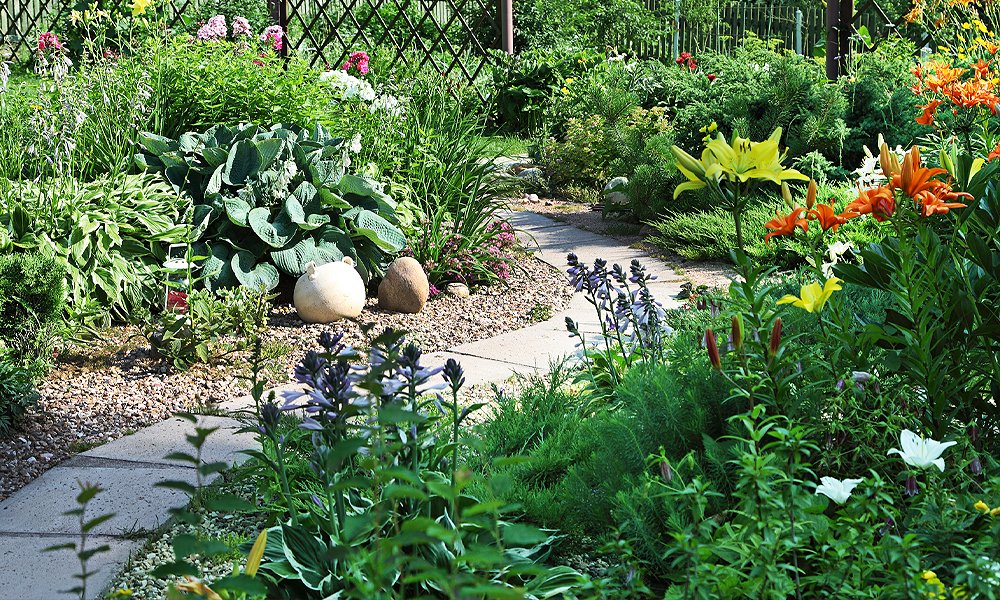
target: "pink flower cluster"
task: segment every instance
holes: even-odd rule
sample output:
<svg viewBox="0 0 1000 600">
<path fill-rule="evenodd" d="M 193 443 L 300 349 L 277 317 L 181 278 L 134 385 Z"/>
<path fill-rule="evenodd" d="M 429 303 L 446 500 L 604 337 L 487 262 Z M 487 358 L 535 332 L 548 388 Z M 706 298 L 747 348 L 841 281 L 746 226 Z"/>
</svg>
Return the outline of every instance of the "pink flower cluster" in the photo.
<svg viewBox="0 0 1000 600">
<path fill-rule="evenodd" d="M 277 25 L 272 25 L 265 29 L 260 38 L 261 41 L 265 42 L 269 42 L 275 51 L 281 51 L 283 47 L 284 32 L 281 26 Z"/>
<path fill-rule="evenodd" d="M 366 75 L 370 72 L 369 63 L 370 57 L 365 51 L 354 51 L 349 56 L 348 60 L 342 65 L 341 69 L 348 72 L 354 67 L 360 75 Z"/>
<path fill-rule="evenodd" d="M 61 51 L 64 47 L 56 34 L 49 32 L 45 32 L 38 37 L 37 48 L 40 51 L 50 50 Z"/>
<path fill-rule="evenodd" d="M 208 20 L 197 32 L 197 38 L 202 41 L 220 41 L 225 39 L 229 33 L 224 15 L 216 15 Z"/>
<path fill-rule="evenodd" d="M 493 280 L 508 281 L 511 276 L 511 262 L 515 259 L 513 251 L 517 245 L 516 237 L 510 224 L 504 221 L 495 221 L 487 227 L 488 244 L 484 247 L 471 248 L 464 236 L 457 233 L 444 237 L 444 243 L 438 254 L 441 258 L 441 264 L 429 260 L 424 266 L 426 272 L 437 272 L 436 280 L 460 282 L 470 285 L 486 284 Z"/>
<path fill-rule="evenodd" d="M 251 26 L 248 20 L 244 17 L 234 17 L 232 24 L 232 35 L 235 40 L 242 37 L 247 37 L 251 35 Z"/>
</svg>

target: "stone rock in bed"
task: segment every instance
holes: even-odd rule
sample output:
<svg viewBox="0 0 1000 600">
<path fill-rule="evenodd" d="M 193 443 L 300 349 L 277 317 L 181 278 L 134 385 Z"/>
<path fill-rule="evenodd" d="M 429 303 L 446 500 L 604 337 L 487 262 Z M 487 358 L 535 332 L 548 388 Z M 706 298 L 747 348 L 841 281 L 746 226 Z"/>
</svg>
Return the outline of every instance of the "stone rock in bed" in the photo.
<svg viewBox="0 0 1000 600">
<path fill-rule="evenodd" d="M 383 280 L 379 285 L 378 292 L 379 307 L 388 311 L 413 314 L 418 313 L 422 310 L 429 296 L 429 281 L 422 267 L 418 261 L 410 257 L 401 257 L 394 260 L 390 265 Z"/>
</svg>

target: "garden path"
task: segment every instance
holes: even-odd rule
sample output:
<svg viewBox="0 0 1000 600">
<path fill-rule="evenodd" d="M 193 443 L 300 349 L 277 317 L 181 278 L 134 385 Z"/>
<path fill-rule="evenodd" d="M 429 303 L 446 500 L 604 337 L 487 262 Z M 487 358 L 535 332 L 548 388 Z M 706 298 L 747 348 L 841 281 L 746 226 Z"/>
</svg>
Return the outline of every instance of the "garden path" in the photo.
<svg viewBox="0 0 1000 600">
<path fill-rule="evenodd" d="M 110 550 L 91 559 L 88 569 L 98 571 L 88 581 L 88 597 L 97 598 L 133 553 L 141 551 L 148 533 L 166 523 L 170 509 L 184 505 L 187 496 L 175 490 L 153 487 L 158 481 L 185 480 L 194 483 L 194 470 L 189 466 L 162 458 L 170 452 L 189 451 L 185 436 L 193 432 L 193 424 L 176 417 L 82 453 L 48 471 L 0 504 L 0 564 L 6 565 L 0 574 L 0 597 L 22 600 L 54 600 L 77 597 L 63 592 L 79 583 L 72 576 L 80 570 L 75 556 L 67 550 L 43 555 L 46 546 L 79 542 L 77 518 L 63 515 L 73 508 L 79 482 L 99 483 L 104 490 L 91 504 L 87 517 L 114 512 L 115 516 L 92 530 L 87 548 L 107 544 Z M 503 382 L 513 374 L 547 370 L 551 361 L 576 351 L 575 342 L 565 330 L 565 317 L 572 317 L 587 334 L 601 331 L 591 306 L 578 293 L 567 310 L 526 328 L 427 355 L 425 362 L 431 366 L 442 365 L 450 357 L 462 362 L 468 385 Z M 659 279 L 650 286 L 664 306 L 674 306 L 683 281 L 668 265 L 614 239 L 585 231 L 532 212 L 516 212 L 505 215 L 537 257 L 563 271 L 568 253 L 575 252 L 583 263 L 599 258 L 625 265 L 637 258 Z M 221 428 L 209 438 L 202 457 L 206 462 L 225 461 L 231 464 L 240 459 L 239 451 L 252 446 L 253 435 L 238 432 L 241 423 L 232 417 L 203 416 L 201 426 Z M 241 398 L 221 405 L 222 410 L 232 412 L 252 406 L 250 398 Z"/>
</svg>

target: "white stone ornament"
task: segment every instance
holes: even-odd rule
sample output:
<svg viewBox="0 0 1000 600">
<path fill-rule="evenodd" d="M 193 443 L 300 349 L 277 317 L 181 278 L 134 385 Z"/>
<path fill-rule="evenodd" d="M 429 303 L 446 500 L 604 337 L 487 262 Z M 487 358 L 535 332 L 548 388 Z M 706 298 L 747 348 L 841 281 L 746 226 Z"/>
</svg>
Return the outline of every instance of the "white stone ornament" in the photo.
<svg viewBox="0 0 1000 600">
<path fill-rule="evenodd" d="M 306 264 L 306 273 L 299 278 L 294 289 L 294 304 L 300 318 L 307 323 L 327 323 L 359 316 L 364 309 L 366 297 L 365 285 L 351 258 L 345 256 L 342 261 L 333 262 L 318 266 L 313 262 Z"/>
</svg>

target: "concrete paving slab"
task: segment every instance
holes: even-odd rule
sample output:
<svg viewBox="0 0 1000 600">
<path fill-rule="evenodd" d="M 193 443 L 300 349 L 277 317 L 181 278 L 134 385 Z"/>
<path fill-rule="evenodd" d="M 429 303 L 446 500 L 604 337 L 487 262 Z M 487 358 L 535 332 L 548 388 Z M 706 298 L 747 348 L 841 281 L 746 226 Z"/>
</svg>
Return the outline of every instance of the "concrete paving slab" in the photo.
<svg viewBox="0 0 1000 600">
<path fill-rule="evenodd" d="M 0 581 L 0 598 L 15 600 L 78 600 L 78 595 L 62 592 L 79 584 L 73 575 L 80 572 L 80 567 L 74 552 L 68 550 L 46 553 L 44 549 L 51 546 L 69 543 L 78 543 L 78 538 L 67 536 L 37 536 L 4 534 L 0 533 Z M 101 594 L 110 584 L 122 565 L 128 561 L 131 554 L 138 551 L 145 542 L 141 540 L 126 540 L 103 536 L 90 537 L 87 547 L 110 546 L 109 552 L 97 555 L 88 562 L 88 569 L 97 571 L 87 582 L 87 599 L 102 598 Z"/>
<path fill-rule="evenodd" d="M 515 374 L 531 374 L 539 371 L 539 369 L 529 366 L 453 352 L 435 352 L 424 356 L 424 364 L 431 366 L 443 366 L 449 358 L 454 358 L 462 365 L 466 380 L 466 387 L 483 384 L 495 383 L 499 384 L 505 381 Z M 548 364 L 538 365 L 547 368 Z"/>
<path fill-rule="evenodd" d="M 556 331 L 551 323 L 542 323 L 484 340 L 454 347 L 449 351 L 489 359 L 505 361 L 529 367 L 546 368 L 552 360 L 575 352 L 575 340 L 569 337 L 568 331 Z"/>
<path fill-rule="evenodd" d="M 252 396 L 246 395 L 223 402 L 218 405 L 219 410 L 229 413 L 233 413 L 243 411 L 255 411 L 256 409 Z M 264 401 L 268 398 L 271 391 L 275 392 L 277 400 L 280 401 L 284 392 L 301 390 L 302 386 L 293 383 L 274 387 L 266 391 L 263 397 Z"/>
<path fill-rule="evenodd" d="M 572 226 L 540 214 L 527 211 L 512 211 L 501 214 L 516 229 L 528 231 L 556 227 L 567 227 L 572 228 Z"/>
<path fill-rule="evenodd" d="M 238 432 L 242 425 L 234 419 L 215 416 L 199 416 L 197 425 L 178 417 L 174 417 L 83 453 L 82 456 L 116 459 L 182 466 L 187 466 L 183 462 L 164 459 L 167 454 L 178 451 L 192 452 L 185 436 L 195 434 L 195 427 L 212 428 L 220 428 L 210 435 L 203 449 L 203 461 L 208 462 L 218 462 L 223 461 L 231 465 L 241 463 L 246 457 L 241 451 L 255 447 L 254 434 Z"/>
<path fill-rule="evenodd" d="M 91 458 L 85 460 L 97 461 L 106 466 L 90 466 L 70 461 L 48 471 L 0 504 L 0 533 L 58 534 L 76 534 L 79 530 L 78 519 L 62 513 L 76 508 L 75 498 L 80 490 L 79 481 L 99 484 L 104 490 L 93 499 L 86 513 L 93 517 L 114 512 L 116 516 L 98 526 L 93 533 L 107 535 L 119 535 L 138 530 L 153 530 L 169 520 L 169 509 L 186 505 L 189 497 L 180 491 L 154 487 L 154 483 L 166 480 L 179 480 L 195 483 L 194 469 L 151 465 L 144 463 Z"/>
</svg>

